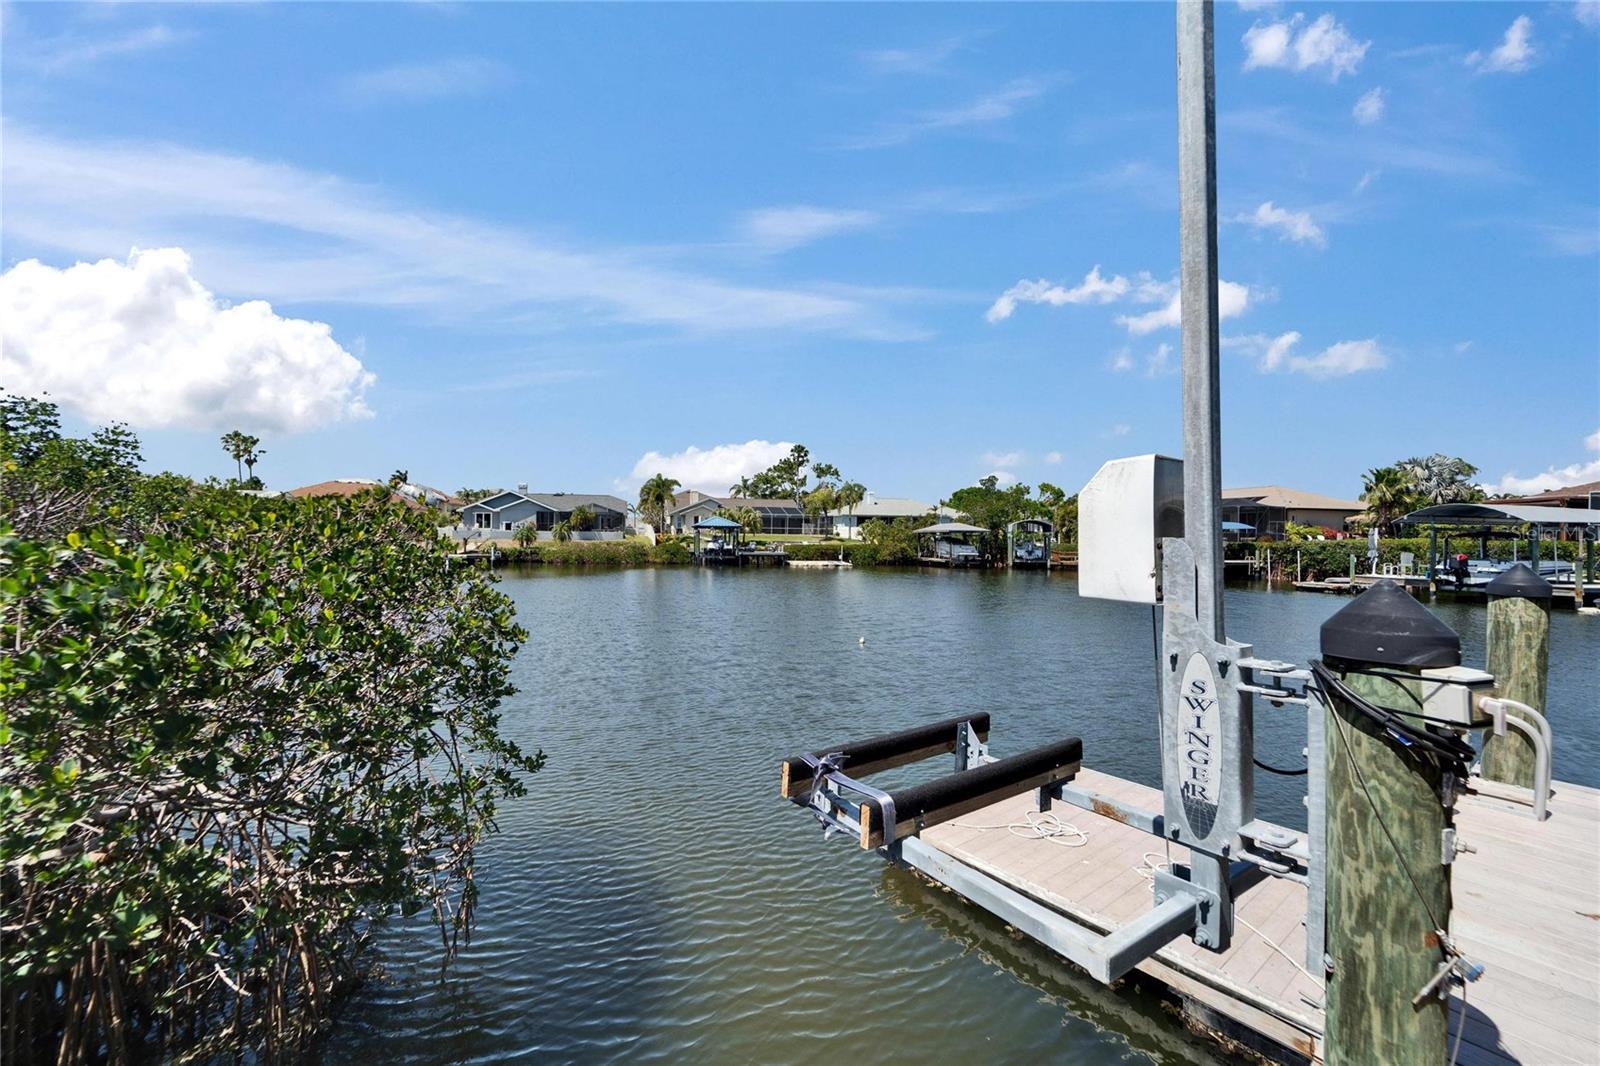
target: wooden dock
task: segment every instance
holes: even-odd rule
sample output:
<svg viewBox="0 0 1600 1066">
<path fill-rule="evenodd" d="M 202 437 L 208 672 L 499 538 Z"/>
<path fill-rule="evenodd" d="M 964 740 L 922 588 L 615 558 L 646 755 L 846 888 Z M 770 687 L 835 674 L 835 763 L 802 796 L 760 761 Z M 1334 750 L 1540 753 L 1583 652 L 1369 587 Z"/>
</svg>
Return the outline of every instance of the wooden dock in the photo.
<svg viewBox="0 0 1600 1066">
<path fill-rule="evenodd" d="M 1460 856 L 1454 867 L 1452 931 L 1462 950 L 1487 966 L 1484 978 L 1468 987 L 1467 1023 L 1458 1062 L 1464 1065 L 1600 1063 L 1600 812 L 1600 791 L 1557 782 L 1547 822 L 1534 824 L 1529 808 L 1480 794 L 1462 799 L 1456 819 L 1460 838 L 1478 851 Z M 1209 1030 L 1288 1059 L 1322 1060 L 1323 988 L 1320 972 L 1304 972 L 1306 890 L 1294 881 L 1255 875 L 1236 884 L 1237 928 L 1229 950 L 1213 954 L 1180 935 L 1136 969 L 1179 1000 L 1188 1016 Z M 922 832 L 924 842 L 1085 925 L 1107 933 L 1151 908 L 1153 894 L 1146 870 L 1170 857 L 1162 840 L 1107 817 L 1058 803 L 1052 813 L 1088 834 L 1081 848 L 1015 834 L 1005 828 L 1036 810 L 1033 795 L 1027 793 Z M 1160 791 L 1084 768 L 1076 783 L 1130 804 L 1160 811 Z M 1170 860 L 1183 862 L 1187 850 L 1173 845 Z M 1453 1009 L 1452 1040 L 1461 1014 L 1459 996 Z"/>
</svg>

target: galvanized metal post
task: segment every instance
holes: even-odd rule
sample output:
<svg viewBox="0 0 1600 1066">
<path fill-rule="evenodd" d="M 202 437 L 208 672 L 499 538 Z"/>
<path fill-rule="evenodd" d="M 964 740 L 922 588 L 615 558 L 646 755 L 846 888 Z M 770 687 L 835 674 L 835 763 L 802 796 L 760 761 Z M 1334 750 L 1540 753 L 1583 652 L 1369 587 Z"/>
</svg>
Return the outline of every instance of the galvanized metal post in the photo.
<svg viewBox="0 0 1600 1066">
<path fill-rule="evenodd" d="M 1220 373 L 1218 316 L 1218 262 L 1213 35 L 1213 7 L 1210 0 L 1178 0 L 1177 7 L 1178 160 L 1180 204 L 1180 277 L 1183 416 L 1184 420 L 1185 538 L 1192 549 L 1196 567 L 1198 617 L 1202 627 L 1216 641 L 1224 640 L 1223 579 L 1220 520 Z"/>
<path fill-rule="evenodd" d="M 1220 384 L 1213 13 L 1211 0 L 1178 0 L 1176 17 L 1178 160 L 1180 207 L 1180 289 L 1184 447 L 1184 535 L 1181 552 L 1170 546 L 1164 559 L 1166 600 L 1164 653 L 1168 661 L 1165 713 L 1173 718 L 1165 732 L 1164 773 L 1165 804 L 1173 836 L 1191 847 L 1191 882 L 1216 900 L 1195 929 L 1196 941 L 1217 951 L 1228 947 L 1232 926 L 1230 870 L 1237 826 L 1253 817 L 1252 720 L 1248 694 L 1239 692 L 1225 676 L 1230 660 L 1238 659 L 1238 650 L 1226 650 L 1220 515 Z M 1176 738 L 1182 736 L 1220 745 L 1216 760 L 1205 768 L 1215 787 L 1202 787 L 1183 776 L 1190 771 Z M 1192 574 L 1193 588 L 1173 588 L 1172 581 L 1186 584 Z M 1190 759 L 1210 756 L 1206 753 L 1188 752 Z"/>
</svg>

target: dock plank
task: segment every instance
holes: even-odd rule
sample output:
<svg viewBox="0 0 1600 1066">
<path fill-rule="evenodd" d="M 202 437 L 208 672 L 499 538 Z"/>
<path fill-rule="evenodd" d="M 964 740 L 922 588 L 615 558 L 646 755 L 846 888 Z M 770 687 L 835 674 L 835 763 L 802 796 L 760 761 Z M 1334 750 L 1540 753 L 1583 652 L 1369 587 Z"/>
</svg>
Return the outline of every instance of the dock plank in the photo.
<svg viewBox="0 0 1600 1066">
<path fill-rule="evenodd" d="M 1557 781 L 1547 822 L 1535 824 L 1527 807 L 1482 794 L 1461 799 L 1456 820 L 1463 839 L 1478 849 L 1456 859 L 1452 933 L 1465 951 L 1487 967 L 1484 978 L 1470 987 L 1459 1062 L 1479 1066 L 1600 1062 L 1600 918 L 1600 791 Z M 1235 897 L 1241 922 L 1227 952 L 1214 953 L 1177 937 L 1138 968 L 1183 996 L 1320 1062 L 1323 982 L 1303 970 L 1305 886 L 1268 876 L 1242 888 Z M 1110 931 L 1146 912 L 1152 904 L 1150 882 L 1138 872 L 1147 853 L 1165 857 L 1164 842 L 1114 820 L 1067 805 L 1057 805 L 1055 815 L 1087 832 L 1087 844 L 1073 849 L 992 829 L 939 826 L 922 833 L 925 842 L 1093 928 Z M 1160 791 L 1085 768 L 1077 783 L 1130 804 L 1160 810 Z M 967 825 L 1001 825 L 1023 820 L 1035 808 L 1032 795 L 1011 798 L 962 818 Z M 1452 1040 L 1463 1017 L 1459 998 L 1452 1003 Z M 1186 850 L 1172 846 L 1172 861 L 1185 861 Z"/>
</svg>

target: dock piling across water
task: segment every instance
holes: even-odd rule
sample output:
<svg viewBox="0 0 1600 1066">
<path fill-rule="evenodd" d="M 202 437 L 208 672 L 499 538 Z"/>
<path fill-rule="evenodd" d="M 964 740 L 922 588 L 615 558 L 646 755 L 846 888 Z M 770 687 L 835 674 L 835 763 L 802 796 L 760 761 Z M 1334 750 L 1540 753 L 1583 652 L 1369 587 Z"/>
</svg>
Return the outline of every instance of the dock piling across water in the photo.
<svg viewBox="0 0 1600 1066">
<path fill-rule="evenodd" d="M 1500 696 L 1525 704 L 1543 713 L 1547 705 L 1551 585 L 1526 565 L 1518 565 L 1488 584 L 1486 656 L 1488 671 L 1494 675 Z M 1503 735 L 1487 737 L 1483 748 L 1482 773 L 1483 779 L 1532 790 L 1535 786 L 1536 752 L 1530 739 L 1519 730 L 1509 730 Z M 1520 713 L 1514 708 L 1508 708 L 1508 716 Z"/>
</svg>

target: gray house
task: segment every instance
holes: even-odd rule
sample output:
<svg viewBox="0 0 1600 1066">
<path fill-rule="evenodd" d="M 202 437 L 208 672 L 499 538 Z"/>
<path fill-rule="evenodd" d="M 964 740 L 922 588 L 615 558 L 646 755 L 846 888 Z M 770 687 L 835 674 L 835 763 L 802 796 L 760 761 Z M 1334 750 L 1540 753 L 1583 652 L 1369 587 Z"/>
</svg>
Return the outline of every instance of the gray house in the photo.
<svg viewBox="0 0 1600 1066">
<path fill-rule="evenodd" d="M 595 517 L 588 530 L 572 532 L 575 539 L 620 539 L 625 535 L 628 524 L 628 504 L 615 496 L 601 494 L 528 492 L 525 488 L 501 492 L 463 507 L 460 511 L 460 524 L 464 532 L 501 539 L 511 536 L 522 526 L 531 526 L 540 533 L 540 539 L 549 539 L 555 526 L 570 519 L 575 510 L 585 506 Z"/>
<path fill-rule="evenodd" d="M 803 509 L 791 499 L 765 499 L 709 496 L 695 490 L 680 495 L 678 505 L 668 514 L 668 528 L 672 533 L 691 533 L 695 522 L 709 517 L 721 510 L 733 511 L 749 508 L 761 517 L 763 534 L 828 533 L 832 527 L 832 518 L 824 514 L 816 519 L 808 518 Z"/>
</svg>

